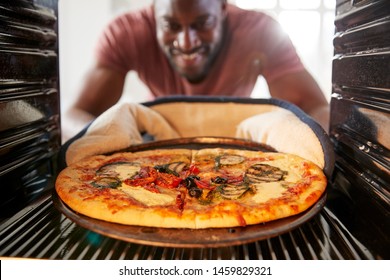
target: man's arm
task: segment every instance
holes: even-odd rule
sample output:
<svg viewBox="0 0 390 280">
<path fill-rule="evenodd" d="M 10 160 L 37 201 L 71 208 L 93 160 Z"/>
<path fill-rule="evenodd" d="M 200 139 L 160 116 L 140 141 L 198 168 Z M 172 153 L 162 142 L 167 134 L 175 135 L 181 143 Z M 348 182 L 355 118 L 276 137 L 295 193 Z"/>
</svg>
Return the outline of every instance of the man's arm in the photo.
<svg viewBox="0 0 390 280">
<path fill-rule="evenodd" d="M 329 126 L 330 108 L 326 99 L 314 78 L 306 71 L 302 71 L 297 73 L 288 74 L 273 81 L 268 86 L 272 97 L 285 100 L 291 102 L 299 107 L 314 119 L 328 132 Z"/>
<path fill-rule="evenodd" d="M 126 75 L 102 66 L 96 65 L 88 72 L 81 86 L 80 92 L 73 106 L 64 114 L 64 118 L 62 122 L 62 126 L 63 142 L 73 136 L 86 126 L 87 124 L 106 110 L 118 102 L 122 94 Z"/>
</svg>

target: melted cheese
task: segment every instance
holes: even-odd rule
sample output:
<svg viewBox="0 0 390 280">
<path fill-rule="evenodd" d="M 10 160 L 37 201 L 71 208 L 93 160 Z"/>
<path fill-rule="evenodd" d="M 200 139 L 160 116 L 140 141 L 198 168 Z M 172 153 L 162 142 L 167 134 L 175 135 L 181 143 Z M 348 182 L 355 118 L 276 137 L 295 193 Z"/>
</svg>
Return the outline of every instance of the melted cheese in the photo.
<svg viewBox="0 0 390 280">
<path fill-rule="evenodd" d="M 138 165 L 120 165 L 120 164 L 116 166 L 115 167 L 114 171 L 118 174 L 118 178 L 122 181 L 126 179 L 130 178 L 136 174 L 140 170 L 140 166 Z"/>
<path fill-rule="evenodd" d="M 157 193 L 153 193 L 140 187 L 131 187 L 124 184 L 122 184 L 121 190 L 128 194 L 133 198 L 138 201 L 148 206 L 161 206 L 170 204 L 171 205 L 175 203 L 175 197 L 167 194 Z"/>
<path fill-rule="evenodd" d="M 298 168 L 294 167 L 295 163 L 288 163 L 288 161 L 282 160 L 273 160 L 275 161 L 263 162 L 265 163 L 275 167 L 277 167 L 284 171 L 286 171 L 289 173 L 286 175 L 285 176 L 283 181 L 290 182 L 296 182 L 300 180 L 301 178 Z"/>
<path fill-rule="evenodd" d="M 287 189 L 280 184 L 284 182 L 291 183 L 295 183 L 302 179 L 301 177 L 299 169 L 294 162 L 289 162 L 282 159 L 280 160 L 276 160 L 264 162 L 265 163 L 275 167 L 281 168 L 280 169 L 288 172 L 282 181 L 274 182 L 267 182 L 256 184 L 256 192 L 252 199 L 257 203 L 263 203 L 268 201 L 268 200 L 281 197 L 286 190 Z"/>
<path fill-rule="evenodd" d="M 266 202 L 271 199 L 275 198 L 279 198 L 282 194 L 282 193 L 286 191 L 286 188 L 282 187 L 280 183 L 281 182 L 268 182 L 270 183 L 266 183 L 256 184 L 256 191 L 255 195 L 250 198 L 255 201 L 257 203 L 262 203 Z"/>
</svg>

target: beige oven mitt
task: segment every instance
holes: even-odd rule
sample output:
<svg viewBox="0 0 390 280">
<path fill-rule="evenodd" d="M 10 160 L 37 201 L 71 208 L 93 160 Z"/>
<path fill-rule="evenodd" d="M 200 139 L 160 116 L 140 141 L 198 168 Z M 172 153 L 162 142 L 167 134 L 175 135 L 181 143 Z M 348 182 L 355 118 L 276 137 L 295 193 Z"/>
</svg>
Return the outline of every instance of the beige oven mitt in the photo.
<svg viewBox="0 0 390 280">
<path fill-rule="evenodd" d="M 146 106 L 139 104 L 127 103 L 115 106 L 104 113 L 94 121 L 83 136 L 71 143 L 66 152 L 66 159 L 67 165 L 92 155 L 108 153 L 124 149 L 130 146 L 142 143 L 142 138 L 140 132 L 146 132 L 154 137 L 154 140 L 159 140 L 188 137 L 233 137 L 251 140 L 268 145 L 280 152 L 292 153 L 312 161 L 324 169 L 324 152 L 321 144 L 317 136 L 312 129 L 295 114 L 289 110 L 273 104 L 269 104 L 225 102 L 212 102 L 180 101 L 178 102 L 162 102 Z"/>
<path fill-rule="evenodd" d="M 143 105 L 130 103 L 116 105 L 112 107 L 97 118 L 89 127 L 85 134 L 80 138 L 71 143 L 66 152 L 66 163 L 69 165 L 80 160 L 93 155 L 104 154 L 120 150 L 130 146 L 142 143 L 143 140 L 140 132 L 146 132 L 154 136 L 156 140 L 161 140 L 174 138 L 178 138 L 179 134 L 175 131 L 159 113 Z"/>
<path fill-rule="evenodd" d="M 298 118 L 292 111 L 270 103 L 263 104 L 246 102 L 242 103 L 238 102 L 198 102 L 194 101 L 188 102 L 175 102 L 159 103 L 150 107 L 164 117 L 172 127 L 183 137 L 213 136 L 216 137 L 233 137 L 250 140 L 265 144 L 280 152 L 296 154 L 317 164 L 320 168 L 324 168 L 325 162 L 323 149 L 319 139 L 310 126 Z"/>
<path fill-rule="evenodd" d="M 303 157 L 317 164 L 320 168 L 324 169 L 325 163 L 324 154 L 319 140 L 310 127 L 301 121 L 291 112 L 285 109 L 279 109 L 279 110 L 253 116 L 241 122 L 237 128 L 236 137 L 241 138 L 248 139 L 271 146 L 279 152 L 290 153 Z"/>
</svg>

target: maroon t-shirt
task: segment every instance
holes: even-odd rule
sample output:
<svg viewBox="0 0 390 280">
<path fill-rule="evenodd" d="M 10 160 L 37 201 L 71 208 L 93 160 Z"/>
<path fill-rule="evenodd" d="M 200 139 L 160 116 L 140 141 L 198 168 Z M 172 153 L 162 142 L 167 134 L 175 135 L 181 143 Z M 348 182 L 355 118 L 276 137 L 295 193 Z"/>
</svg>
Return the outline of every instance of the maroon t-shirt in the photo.
<svg viewBox="0 0 390 280">
<path fill-rule="evenodd" d="M 158 97 L 170 95 L 203 95 L 249 97 L 260 74 L 269 82 L 285 74 L 300 71 L 304 68 L 289 38 L 281 29 L 280 25 L 271 17 L 261 12 L 244 10 L 228 4 L 227 24 L 228 28 L 226 42 L 206 78 L 201 83 L 191 84 L 174 70 L 161 50 L 156 39 L 156 31 L 153 7 L 151 6 L 136 12 L 129 12 L 118 16 L 106 27 L 98 42 L 96 53 L 99 63 L 123 73 L 133 70 L 137 72 L 139 77 L 149 88 L 153 96 Z"/>
</svg>

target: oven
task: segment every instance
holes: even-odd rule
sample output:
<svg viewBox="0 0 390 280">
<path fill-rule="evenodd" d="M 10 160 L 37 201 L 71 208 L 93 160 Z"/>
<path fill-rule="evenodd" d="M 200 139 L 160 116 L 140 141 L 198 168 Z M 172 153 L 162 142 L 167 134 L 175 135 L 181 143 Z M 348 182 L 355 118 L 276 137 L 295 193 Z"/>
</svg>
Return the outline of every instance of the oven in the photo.
<svg viewBox="0 0 390 280">
<path fill-rule="evenodd" d="M 275 236 L 222 246 L 168 246 L 116 239 L 81 226 L 60 211 L 52 195 L 55 177 L 58 171 L 58 159 L 61 147 L 59 96 L 57 0 L 13 0 L 0 3 L 1 38 L 0 45 L 0 184 L 1 190 L 0 257 L 30 258 L 64 260 L 223 260 L 307 260 L 326 259 L 330 260 L 389 259 L 390 214 L 390 120 L 390 43 L 388 34 L 390 30 L 390 3 L 386 0 L 338 0 L 336 10 L 331 108 L 330 139 L 335 155 L 335 166 L 327 190 L 327 199 L 321 210 L 303 224 Z M 156 230 L 138 229 L 137 234 L 146 236 L 156 234 Z M 237 235 L 236 230 L 226 229 L 226 235 Z"/>
</svg>

